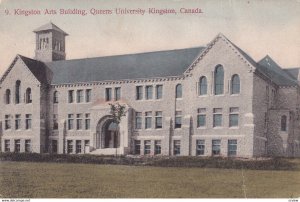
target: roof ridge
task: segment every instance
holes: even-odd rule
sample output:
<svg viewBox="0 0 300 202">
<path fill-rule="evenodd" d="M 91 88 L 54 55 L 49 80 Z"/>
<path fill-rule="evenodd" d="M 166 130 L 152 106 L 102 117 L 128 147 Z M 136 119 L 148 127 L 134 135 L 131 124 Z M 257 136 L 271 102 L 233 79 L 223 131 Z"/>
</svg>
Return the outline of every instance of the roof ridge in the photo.
<svg viewBox="0 0 300 202">
<path fill-rule="evenodd" d="M 204 46 L 197 46 L 195 47 L 185 48 L 175 49 L 163 50 L 155 51 L 143 52 L 137 53 L 121 54 L 114 55 L 100 56 L 95 57 L 79 58 L 72 59 L 66 60 L 59 60 L 50 62 L 46 62 L 46 64 L 57 62 L 61 62 L 74 61 L 80 60 L 95 59 L 105 58 L 116 57 L 137 55 L 148 54 L 154 53 L 158 53 L 174 51 L 178 51 L 194 49 L 202 49 L 206 47 Z"/>
</svg>

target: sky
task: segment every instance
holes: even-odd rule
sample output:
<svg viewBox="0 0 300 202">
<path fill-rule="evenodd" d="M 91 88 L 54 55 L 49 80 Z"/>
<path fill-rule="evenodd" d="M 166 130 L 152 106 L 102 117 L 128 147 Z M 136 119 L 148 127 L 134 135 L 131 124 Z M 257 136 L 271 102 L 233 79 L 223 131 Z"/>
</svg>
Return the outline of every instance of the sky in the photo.
<svg viewBox="0 0 300 202">
<path fill-rule="evenodd" d="M 187 48 L 207 45 L 218 33 L 222 33 L 230 40 L 251 56 L 254 60 L 258 61 L 268 54 L 280 65 L 284 68 L 291 67 L 300 67 L 300 0 L 109 0 L 4 0 L 0 0 L 0 75 L 4 72 L 17 54 L 33 58 L 35 46 L 35 34 L 31 31 L 51 21 L 70 35 L 66 39 L 66 49 L 67 59 L 87 58 L 94 57 L 176 49 Z M 144 9 L 146 14 L 127 14 L 121 15 L 114 13 L 117 8 L 126 9 Z M 161 15 L 148 13 L 148 8 L 163 9 L 174 9 L 176 13 Z M 79 9 L 87 11 L 87 15 L 65 14 L 60 14 L 60 9 Z M 112 14 L 92 15 L 91 9 L 113 10 Z M 15 11 L 21 11 L 28 10 L 39 10 L 42 14 L 25 16 Z M 202 13 L 180 13 L 180 8 L 189 9 L 201 9 Z M 57 14 L 45 15 L 45 10 L 55 10 Z"/>
</svg>

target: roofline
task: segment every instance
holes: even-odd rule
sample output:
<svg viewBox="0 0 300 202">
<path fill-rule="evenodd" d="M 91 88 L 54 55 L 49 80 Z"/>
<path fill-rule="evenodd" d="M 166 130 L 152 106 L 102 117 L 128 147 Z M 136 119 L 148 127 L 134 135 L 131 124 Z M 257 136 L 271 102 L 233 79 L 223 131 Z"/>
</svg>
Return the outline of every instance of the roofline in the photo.
<svg viewBox="0 0 300 202">
<path fill-rule="evenodd" d="M 197 46 L 193 47 L 186 48 L 174 49 L 163 50 L 155 51 L 144 52 L 134 53 L 124 54 L 110 55 L 104 56 L 92 57 L 82 58 L 78 58 L 66 60 L 60 60 L 49 62 L 43 62 L 46 64 L 57 62 L 74 61 L 78 60 L 93 59 L 105 58 L 114 57 L 124 56 L 137 55 L 153 53 L 158 53 L 172 51 L 178 51 L 188 49 L 205 48 L 207 48 L 204 46 Z"/>
</svg>

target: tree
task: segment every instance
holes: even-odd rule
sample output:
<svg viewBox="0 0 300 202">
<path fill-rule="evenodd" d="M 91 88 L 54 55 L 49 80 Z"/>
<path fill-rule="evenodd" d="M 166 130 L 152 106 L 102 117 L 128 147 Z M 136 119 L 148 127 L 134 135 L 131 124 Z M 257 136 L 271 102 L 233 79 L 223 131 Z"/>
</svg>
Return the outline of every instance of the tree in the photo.
<svg viewBox="0 0 300 202">
<path fill-rule="evenodd" d="M 113 122 L 117 124 L 117 128 L 116 133 L 119 140 L 120 143 L 120 132 L 119 125 L 123 116 L 126 116 L 126 106 L 124 105 L 122 105 L 118 103 L 109 103 L 110 107 L 110 112 L 112 116 Z M 117 155 L 117 146 L 116 148 L 116 157 Z"/>
<path fill-rule="evenodd" d="M 111 109 L 110 109 L 111 111 L 110 112 L 113 117 L 113 119 L 112 117 L 114 123 L 118 124 L 120 123 L 123 116 L 126 116 L 126 106 L 124 105 L 122 105 L 118 103 L 109 103 Z"/>
</svg>

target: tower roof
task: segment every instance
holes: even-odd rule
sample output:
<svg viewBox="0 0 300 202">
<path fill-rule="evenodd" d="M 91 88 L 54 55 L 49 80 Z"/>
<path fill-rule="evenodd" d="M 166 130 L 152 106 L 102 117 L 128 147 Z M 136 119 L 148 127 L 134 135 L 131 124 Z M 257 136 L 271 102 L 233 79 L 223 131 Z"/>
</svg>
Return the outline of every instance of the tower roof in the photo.
<svg viewBox="0 0 300 202">
<path fill-rule="evenodd" d="M 64 34 L 65 35 L 69 35 L 57 26 L 51 22 L 48 23 L 34 30 L 33 32 L 37 33 L 39 32 L 51 30 L 55 30 L 59 32 Z"/>
</svg>

